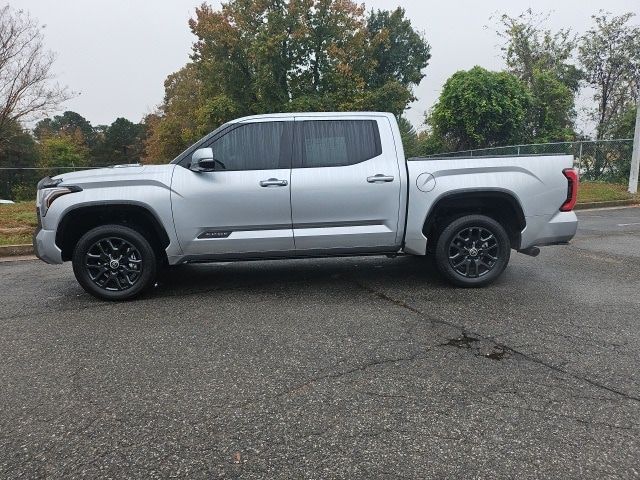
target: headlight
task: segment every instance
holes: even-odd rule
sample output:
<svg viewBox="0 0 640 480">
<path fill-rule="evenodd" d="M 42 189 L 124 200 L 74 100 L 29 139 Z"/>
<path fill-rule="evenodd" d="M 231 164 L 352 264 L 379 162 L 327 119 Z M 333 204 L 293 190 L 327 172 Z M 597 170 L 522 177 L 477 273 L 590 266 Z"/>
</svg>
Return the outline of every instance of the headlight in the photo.
<svg viewBox="0 0 640 480">
<path fill-rule="evenodd" d="M 45 217 L 49 208 L 54 201 L 61 196 L 71 193 L 77 192 L 83 190 L 77 186 L 56 186 L 63 181 L 60 179 L 53 180 L 47 177 L 38 183 L 37 199 L 36 204 L 40 211 L 41 217 Z"/>
</svg>

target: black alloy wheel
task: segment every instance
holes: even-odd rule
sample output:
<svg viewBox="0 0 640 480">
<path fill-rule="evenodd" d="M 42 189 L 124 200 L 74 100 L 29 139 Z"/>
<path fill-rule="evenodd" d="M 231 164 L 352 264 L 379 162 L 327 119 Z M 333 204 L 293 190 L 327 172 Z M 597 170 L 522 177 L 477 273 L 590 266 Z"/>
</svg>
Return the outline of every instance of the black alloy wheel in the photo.
<svg viewBox="0 0 640 480">
<path fill-rule="evenodd" d="M 109 237 L 100 239 L 89 248 L 85 256 L 85 267 L 91 280 L 100 288 L 110 291 L 124 291 L 134 286 L 136 282 L 140 280 L 143 270 L 141 254 L 131 242 L 119 237 Z"/>
<path fill-rule="evenodd" d="M 449 247 L 449 262 L 451 266 L 456 272 L 464 277 L 471 278 L 481 277 L 489 273 L 496 265 L 499 259 L 499 244 L 496 235 L 487 228 L 479 226 L 469 226 L 464 228 L 457 233 L 451 241 Z"/>
<path fill-rule="evenodd" d="M 435 255 L 436 266 L 442 275 L 451 283 L 458 286 L 469 287 L 478 287 L 488 285 L 501 275 L 509 262 L 511 246 L 509 237 L 504 227 L 494 219 L 483 215 L 468 215 L 453 220 L 443 229 L 438 238 Z"/>
<path fill-rule="evenodd" d="M 89 293 L 99 298 L 107 300 L 125 300 L 135 297 L 154 284 L 158 267 L 157 256 L 148 239 L 141 233 L 131 228 L 121 225 L 104 225 L 93 229 L 84 234 L 77 243 L 74 249 L 72 261 L 74 273 L 81 286 Z"/>
</svg>

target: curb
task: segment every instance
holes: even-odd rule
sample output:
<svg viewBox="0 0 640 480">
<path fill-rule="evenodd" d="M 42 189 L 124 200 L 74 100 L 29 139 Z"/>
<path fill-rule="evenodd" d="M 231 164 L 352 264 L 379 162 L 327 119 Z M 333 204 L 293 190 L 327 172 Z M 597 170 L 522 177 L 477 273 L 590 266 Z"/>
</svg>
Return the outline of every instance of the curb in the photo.
<svg viewBox="0 0 640 480">
<path fill-rule="evenodd" d="M 637 199 L 628 199 L 624 200 L 606 201 L 601 202 L 577 203 L 573 209 L 578 210 L 592 209 L 613 207 L 624 206 L 630 206 L 637 205 L 640 201 Z"/>
<path fill-rule="evenodd" d="M 24 244 L 22 245 L 14 245 L 0 246 L 0 257 L 7 257 L 20 256 L 35 255 L 33 245 L 29 244 Z"/>
</svg>

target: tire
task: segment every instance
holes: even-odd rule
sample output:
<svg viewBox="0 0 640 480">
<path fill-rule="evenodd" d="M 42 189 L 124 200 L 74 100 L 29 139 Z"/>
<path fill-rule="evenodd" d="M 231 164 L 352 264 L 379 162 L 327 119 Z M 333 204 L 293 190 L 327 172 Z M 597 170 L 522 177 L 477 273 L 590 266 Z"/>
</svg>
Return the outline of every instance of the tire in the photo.
<svg viewBox="0 0 640 480">
<path fill-rule="evenodd" d="M 509 238 L 503 226 L 492 218 L 482 215 L 469 215 L 452 220 L 442 231 L 437 242 L 435 254 L 436 267 L 446 280 L 454 285 L 462 287 L 480 287 L 488 285 L 497 279 L 503 272 L 509 262 L 511 247 Z"/>
<path fill-rule="evenodd" d="M 140 233 L 128 227 L 113 224 L 96 227 L 82 236 L 74 248 L 72 260 L 74 274 L 77 280 L 84 290 L 97 298 L 114 301 L 131 299 L 139 295 L 154 284 L 156 278 L 158 261 L 155 252 L 147 239 Z"/>
</svg>

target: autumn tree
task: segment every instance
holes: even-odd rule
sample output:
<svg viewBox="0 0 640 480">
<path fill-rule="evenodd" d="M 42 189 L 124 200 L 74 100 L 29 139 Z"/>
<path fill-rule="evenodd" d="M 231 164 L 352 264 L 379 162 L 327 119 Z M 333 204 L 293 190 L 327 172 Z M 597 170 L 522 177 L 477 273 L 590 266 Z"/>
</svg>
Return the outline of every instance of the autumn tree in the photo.
<svg viewBox="0 0 640 480">
<path fill-rule="evenodd" d="M 227 109 L 232 107 L 230 98 L 222 94 L 206 97 L 203 92 L 204 86 L 198 75 L 197 68 L 194 63 L 190 63 L 178 71 L 168 76 L 164 83 L 165 91 L 164 100 L 157 113 L 149 115 L 143 121 L 150 135 L 146 138 L 145 149 L 145 162 L 157 163 L 170 159 L 196 140 L 201 137 L 215 125 L 223 123 L 228 120 L 231 114 Z"/>
<path fill-rule="evenodd" d="M 147 140 L 147 161 L 165 161 L 178 153 L 189 144 L 226 121 L 240 116 L 272 112 L 346 110 L 378 110 L 393 111 L 399 117 L 413 97 L 412 88 L 420 82 L 430 57 L 429 46 L 422 36 L 413 29 L 402 8 L 392 12 L 378 11 L 366 15 L 363 7 L 349 0 L 230 0 L 217 9 L 203 3 L 188 24 L 197 39 L 194 45 L 190 63 L 166 79 L 164 101 L 156 115 L 149 117 L 150 134 Z"/>
<path fill-rule="evenodd" d="M 595 91 L 593 98 L 597 106 L 591 111 L 591 115 L 596 124 L 596 139 L 611 138 L 620 119 L 636 101 L 640 86 L 640 27 L 629 24 L 635 14 L 629 13 L 617 16 L 602 13 L 592 17 L 595 24 L 580 40 L 579 56 L 588 83 Z"/>
</svg>

